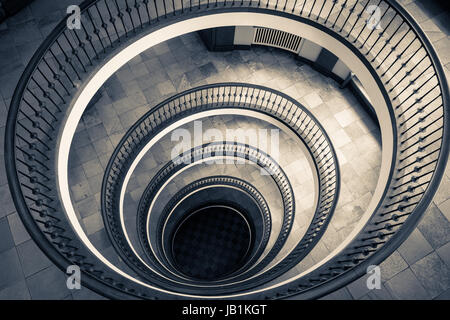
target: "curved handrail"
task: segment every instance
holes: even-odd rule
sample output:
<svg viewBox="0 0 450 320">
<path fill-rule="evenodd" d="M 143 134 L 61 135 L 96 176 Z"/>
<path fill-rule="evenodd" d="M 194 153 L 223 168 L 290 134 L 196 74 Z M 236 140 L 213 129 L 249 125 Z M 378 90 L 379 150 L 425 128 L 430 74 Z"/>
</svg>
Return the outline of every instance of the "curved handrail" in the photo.
<svg viewBox="0 0 450 320">
<path fill-rule="evenodd" d="M 248 159 L 262 167 L 267 167 L 275 172 L 273 178 L 279 188 L 283 199 L 285 216 L 284 217 L 281 231 L 276 243 L 264 260 L 267 264 L 278 253 L 286 240 L 292 225 L 294 213 L 293 194 L 290 184 L 285 174 L 279 166 L 265 153 L 252 147 L 238 143 L 220 142 L 199 146 L 183 154 L 169 162 L 163 168 L 162 167 L 149 184 L 149 189 L 145 191 L 149 201 L 153 200 L 154 195 L 171 175 L 182 169 L 186 166 L 187 159 L 195 158 L 206 159 L 223 156 L 224 152 L 234 158 Z M 132 259 L 133 253 L 130 249 L 130 245 L 123 240 L 124 238 L 117 215 L 117 202 L 106 199 L 118 199 L 113 192 L 119 189 L 115 184 L 109 184 L 111 178 L 110 171 L 106 171 L 104 179 L 106 183 L 104 184 L 103 203 L 102 212 L 104 216 L 108 234 L 113 239 L 111 242 L 116 244 L 116 249 L 124 253 L 119 255 L 137 272 L 144 277 L 146 276 L 149 280 L 169 285 L 169 283 L 165 281 L 149 270 L 142 272 L 145 266 L 136 259 Z M 146 253 L 152 251 L 147 240 L 147 212 L 141 216 L 137 216 L 139 239 Z M 201 284 L 196 282 L 194 288 L 192 283 L 188 286 L 178 283 L 178 290 L 193 293 L 200 294 L 204 293 L 204 289 L 200 290 Z M 224 290 L 224 288 L 213 288 L 212 286 L 210 290 L 219 291 Z M 126 156 L 122 156 L 121 160 L 127 161 Z M 114 164 L 114 157 L 110 163 Z M 126 142 L 128 136 L 124 136 Z M 120 184 L 120 180 L 115 182 Z M 116 149 L 120 149 L 121 145 Z M 135 153 L 131 150 L 131 154 Z"/>
<path fill-rule="evenodd" d="M 164 207 L 157 223 L 158 229 L 155 238 L 157 242 L 155 246 L 166 263 L 168 262 L 166 251 L 163 244 L 166 238 L 163 234 L 165 229 L 170 225 L 174 225 L 175 221 L 179 222 L 179 218 L 184 217 L 185 208 L 180 216 L 178 213 L 174 219 L 174 215 L 178 207 L 187 200 L 186 197 L 191 197 L 197 194 L 206 188 L 210 188 L 227 186 L 238 190 L 249 197 L 252 204 L 254 204 L 254 209 L 246 210 L 249 206 L 244 207 L 244 204 L 235 202 L 221 196 L 216 198 L 223 204 L 233 206 L 237 209 L 244 209 L 240 212 L 246 211 L 254 221 L 260 221 L 262 231 L 258 241 L 258 246 L 255 246 L 254 252 L 248 261 L 244 266 L 230 276 L 227 276 L 227 279 L 240 271 L 252 266 L 265 250 L 271 234 L 272 225 L 271 213 L 264 197 L 254 186 L 243 180 L 232 176 L 209 176 L 192 182 L 184 187 L 175 194 Z M 150 205 L 145 190 L 139 204 L 138 211 L 142 214 L 150 209 Z M 258 213 L 261 217 L 254 217 Z M 149 238 L 149 231 L 147 231 L 147 238 Z M 188 208 L 193 208 L 190 204 Z M 255 237 L 257 236 L 257 232 L 255 232 Z M 208 199 L 209 203 L 212 200 Z"/>
<path fill-rule="evenodd" d="M 417 100 L 407 107 L 399 102 L 394 108 L 400 138 L 397 143 L 408 158 L 402 158 L 403 169 L 412 167 L 416 170 L 428 169 L 426 176 L 418 175 L 404 184 L 395 175 L 403 176 L 398 172 L 393 172 L 392 183 L 385 198 L 393 197 L 391 202 L 383 205 L 394 206 L 400 195 L 410 194 L 403 197 L 404 205 L 396 207 L 396 211 L 379 212 L 383 209 L 380 205 L 374 217 L 366 226 L 366 232 L 372 235 L 380 224 L 395 220 L 393 225 L 384 224 L 381 231 L 402 229 L 402 233 L 387 231 L 370 245 L 383 250 L 361 251 L 371 238 L 363 235 L 353 242 L 364 246 L 339 255 L 355 255 L 353 262 L 340 262 L 340 268 L 317 272 L 326 274 L 295 288 L 287 286 L 287 296 L 301 291 L 305 293 L 303 297 L 319 296 L 360 276 L 368 262 L 380 261 L 391 253 L 412 230 L 430 202 L 438 186 L 448 158 L 449 148 L 449 124 L 448 111 L 449 95 L 447 81 L 439 60 L 430 42 L 408 13 L 397 2 L 389 0 L 360 2 L 350 6 L 350 1 L 275 1 L 271 2 L 261 1 L 200 1 L 186 5 L 180 1 L 167 2 L 163 9 L 155 7 L 159 4 L 145 0 L 136 2 L 139 6 L 117 6 L 117 12 L 104 1 L 90 0 L 81 5 L 82 17 L 92 23 L 79 32 L 67 30 L 64 19 L 44 41 L 28 64 L 17 86 L 11 102 L 5 134 L 5 163 L 12 196 L 18 212 L 29 232 L 44 252 L 59 266 L 63 268 L 75 262 L 80 263 L 86 274 L 83 281 L 89 287 L 110 297 L 126 297 L 130 295 L 115 281 L 106 280 L 88 271 L 92 266 L 84 266 L 82 257 L 90 255 L 87 251 L 78 255 L 66 247 L 69 238 L 72 244 L 77 242 L 76 236 L 66 237 L 70 232 L 70 227 L 62 221 L 61 208 L 49 208 L 58 218 L 40 210 L 43 220 L 37 219 L 30 213 L 50 201 L 42 195 L 39 185 L 51 180 L 52 156 L 48 149 L 53 149 L 55 139 L 51 140 L 61 123 L 62 107 L 67 106 L 67 99 L 76 89 L 82 77 L 92 70 L 93 60 L 108 49 L 98 42 L 94 47 L 93 36 L 102 39 L 113 47 L 139 30 L 188 15 L 203 14 L 209 10 L 252 10 L 276 14 L 282 13 L 294 19 L 299 19 L 316 27 L 326 29 L 347 44 L 368 57 L 373 66 L 372 73 L 382 79 L 390 87 L 390 100 Z M 385 10 L 381 20 L 390 32 L 365 31 L 358 26 L 369 4 L 377 4 Z M 419 67 L 410 69 L 405 61 L 424 50 L 425 54 L 420 62 L 429 61 L 432 68 L 432 75 L 428 80 L 423 76 L 431 72 L 427 69 L 421 72 Z M 410 48 L 412 43 L 418 43 L 420 48 L 416 52 L 395 58 L 399 44 Z M 428 83 L 416 85 L 418 80 L 427 81 L 434 77 L 437 83 L 432 96 L 426 89 Z M 57 199 L 56 189 L 49 183 L 50 189 L 46 195 L 53 199 Z M 114 29 L 118 39 L 113 40 L 107 29 Z M 17 137 L 20 132 L 25 132 L 30 138 L 24 139 Z M 396 64 L 401 66 L 397 71 L 389 70 Z M 145 19 L 143 8 L 147 9 L 149 21 Z M 84 42 L 79 35 L 84 32 L 87 36 Z M 415 161 L 411 160 L 412 155 L 419 154 Z M 76 245 L 78 252 L 83 252 L 83 248 Z M 408 38 L 410 34 L 414 37 L 413 42 Z M 47 232 L 52 237 L 47 237 L 43 232 Z M 421 113 L 429 116 L 415 116 Z M 418 145 L 418 150 L 410 151 Z M 349 38 L 354 37 L 352 45 Z M 400 92 L 400 98 L 394 96 Z M 155 9 L 148 9 L 153 4 Z M 118 26 L 121 20 L 123 27 Z"/>
<path fill-rule="evenodd" d="M 222 157 L 223 153 L 227 153 L 227 157 L 235 159 L 249 159 L 257 165 L 272 168 L 279 166 L 266 154 L 250 146 L 223 141 L 223 142 L 212 143 L 199 146 L 184 153 L 161 168 L 148 185 L 141 198 L 137 216 L 137 230 L 141 246 L 152 261 L 157 260 L 159 264 L 160 260 L 155 257 L 154 250 L 150 246 L 150 241 L 148 235 L 148 224 L 151 205 L 154 204 L 155 194 L 168 179 L 186 166 L 185 160 L 193 157 L 198 158 L 198 161 L 202 161 L 216 157 Z M 215 176 L 206 178 L 196 182 L 184 188 L 172 198 L 165 211 L 160 218 L 161 222 L 169 215 L 169 209 L 177 203 L 177 199 L 195 186 L 202 186 L 208 183 L 223 181 L 221 182 L 227 185 L 233 185 L 248 192 L 254 198 L 256 202 L 261 204 L 263 208 L 262 214 L 265 222 L 265 232 L 263 242 L 267 242 L 270 235 L 270 223 L 271 219 L 267 204 L 261 203 L 262 197 L 257 190 L 246 182 L 241 181 L 240 179 L 227 177 L 223 178 Z M 282 169 L 273 178 L 282 196 L 283 202 L 285 208 L 282 227 L 276 241 L 264 262 L 268 263 L 281 249 L 286 240 L 292 225 L 294 212 L 292 200 L 293 196 L 290 184 Z M 158 222 L 158 235 L 162 235 L 163 231 L 163 224 Z M 200 287 L 205 284 L 198 281 L 190 284 Z M 215 287 L 224 281 L 214 281 Z M 166 268 L 163 263 L 160 263 L 163 268 Z M 157 236 L 158 241 L 162 240 Z M 211 287 L 211 282 L 207 284 Z"/>
<path fill-rule="evenodd" d="M 182 117 L 209 110 L 217 110 L 229 108 L 253 110 L 270 116 L 288 126 L 306 146 L 313 160 L 319 180 L 319 194 L 317 208 L 307 232 L 289 256 L 288 263 L 282 263 L 266 272 L 272 279 L 298 262 L 298 258 L 306 255 L 314 246 L 325 230 L 335 208 L 339 191 L 339 171 L 336 154 L 329 138 L 321 125 L 310 112 L 289 96 L 266 87 L 237 83 L 219 83 L 186 90 L 162 102 L 143 115 L 125 134 L 114 151 L 106 168 L 102 186 L 102 212 L 108 233 L 116 245 L 116 249 L 122 252 L 121 257 L 137 270 L 145 268 L 133 255 L 123 238 L 117 211 L 120 205 L 120 195 L 125 174 L 133 159 L 148 142 L 162 130 Z M 274 250 L 265 258 L 263 263 L 252 269 L 252 275 L 262 270 L 282 247 L 283 240 L 274 246 Z M 288 181 L 278 178 L 278 173 L 283 171 L 278 167 L 266 162 L 270 169 L 280 181 L 276 183 L 280 186 L 289 186 Z M 138 219 L 140 239 L 145 238 L 146 224 L 141 215 Z M 283 223 L 282 237 L 286 238 L 289 230 L 287 221 L 293 221 L 288 213 Z M 257 280 L 253 279 L 246 286 L 254 286 L 269 278 L 260 276 Z M 284 200 L 285 210 L 292 211 L 294 206 Z M 166 167 L 172 165 L 171 162 L 159 171 L 165 173 L 171 172 Z M 289 200 L 291 192 L 280 189 L 282 195 L 286 194 Z M 149 253 L 148 242 L 141 242 Z M 241 283 L 238 288 L 242 289 L 245 285 Z M 157 181 L 163 180 L 156 175 Z M 258 154 L 254 150 L 253 158 Z M 231 289 L 236 290 L 234 285 Z"/>
</svg>

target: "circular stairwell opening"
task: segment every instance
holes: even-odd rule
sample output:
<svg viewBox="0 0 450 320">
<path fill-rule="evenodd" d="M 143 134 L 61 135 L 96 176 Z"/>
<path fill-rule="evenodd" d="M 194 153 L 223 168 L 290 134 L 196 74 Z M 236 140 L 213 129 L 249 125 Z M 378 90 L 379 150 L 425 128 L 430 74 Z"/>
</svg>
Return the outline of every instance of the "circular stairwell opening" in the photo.
<svg viewBox="0 0 450 320">
<path fill-rule="evenodd" d="M 188 214 L 178 225 L 175 230 L 172 237 L 172 259 L 176 268 L 185 275 L 191 278 L 204 281 L 212 281 L 219 280 L 233 273 L 238 270 L 245 264 L 252 249 L 253 243 L 252 227 L 244 214 L 231 207 L 222 205 L 211 205 L 196 210 Z"/>
</svg>

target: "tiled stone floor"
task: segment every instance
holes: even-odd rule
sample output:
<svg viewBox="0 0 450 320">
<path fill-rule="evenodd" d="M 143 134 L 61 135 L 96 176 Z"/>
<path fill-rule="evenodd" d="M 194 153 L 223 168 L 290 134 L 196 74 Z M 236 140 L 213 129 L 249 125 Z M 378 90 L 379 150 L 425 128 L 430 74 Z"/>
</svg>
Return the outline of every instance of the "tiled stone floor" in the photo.
<svg viewBox="0 0 450 320">
<path fill-rule="evenodd" d="M 110 153 L 125 129 L 133 123 L 145 109 L 144 103 L 153 104 L 174 93 L 203 83 L 208 78 L 210 82 L 227 81 L 247 76 L 249 82 L 257 81 L 286 92 L 313 110 L 335 141 L 335 146 L 342 151 L 339 155 L 343 172 L 347 171 L 349 176 L 374 169 L 369 161 L 354 161 L 355 157 L 344 157 L 344 152 L 356 152 L 368 141 L 355 139 L 363 132 L 366 140 L 373 136 L 367 133 L 374 129 L 360 111 L 348 116 L 359 105 L 346 91 L 326 90 L 333 83 L 314 73 L 308 66 L 301 67 L 303 72 L 295 72 L 299 86 L 292 88 L 279 78 L 293 74 L 291 70 L 282 65 L 288 61 L 282 58 L 279 65 L 274 65 L 273 51 L 237 51 L 223 56 L 205 51 L 197 38 L 191 36 L 173 42 L 148 51 L 148 56 L 142 55 L 114 76 L 104 89 L 110 101 L 100 102 L 95 109 L 101 119 L 102 123 L 91 123 L 89 130 L 83 130 L 85 146 L 78 145 L 77 155 L 81 158 L 72 167 L 81 166 L 83 170 L 76 171 L 80 175 L 71 174 L 71 179 L 78 179 L 80 186 L 73 191 L 77 200 L 83 200 L 85 190 L 99 190 L 98 177 L 107 160 L 106 153 Z M 30 238 L 20 221 L 9 194 L 3 162 L 3 143 L 6 114 L 14 88 L 26 64 L 37 47 L 63 14 L 67 5 L 79 2 L 72 0 L 37 0 L 17 15 L 0 25 L 0 109 L 0 153 L 0 198 L 2 205 L 0 212 L 0 298 L 39 299 L 61 299 L 100 298 L 87 289 L 70 292 L 66 289 L 64 273 L 51 264 Z M 417 228 L 398 250 L 382 263 L 383 290 L 368 291 L 364 277 L 326 297 L 330 299 L 406 299 L 411 298 L 450 299 L 450 169 L 448 165 L 445 175 L 433 202 Z M 448 13 L 443 12 L 425 0 L 401 0 L 417 20 L 432 41 L 448 73 L 450 69 Z M 345 202 L 340 208 L 344 212 L 341 224 L 332 224 L 330 230 L 344 230 L 361 215 L 354 199 L 340 199 Z M 88 197 L 80 208 L 88 228 L 99 231 L 102 223 L 94 213 L 97 192 L 93 198 Z M 339 241 L 339 237 L 331 237 L 315 249 L 317 253 L 312 254 L 309 263 L 314 263 L 335 243 Z M 184 46 L 197 55 L 195 60 L 184 59 L 177 46 Z M 96 121 L 97 116 L 85 115 L 85 122 Z M 364 182 L 377 178 L 372 172 Z M 272 71 L 281 77 L 270 77 L 268 71 Z M 342 180 L 353 189 L 351 179 L 346 181 Z M 364 201 L 364 194 L 359 194 L 357 199 Z M 106 240 L 98 233 L 98 242 Z M 360 192 L 367 192 L 370 188 L 366 186 Z M 347 119 L 353 119 L 352 123 L 346 123 Z M 163 71 L 158 65 L 166 66 Z M 373 159 L 368 155 L 365 160 Z M 107 108 L 111 102 L 113 108 Z M 377 143 L 375 138 L 370 143 Z M 186 70 L 180 68 L 181 63 Z"/>
</svg>

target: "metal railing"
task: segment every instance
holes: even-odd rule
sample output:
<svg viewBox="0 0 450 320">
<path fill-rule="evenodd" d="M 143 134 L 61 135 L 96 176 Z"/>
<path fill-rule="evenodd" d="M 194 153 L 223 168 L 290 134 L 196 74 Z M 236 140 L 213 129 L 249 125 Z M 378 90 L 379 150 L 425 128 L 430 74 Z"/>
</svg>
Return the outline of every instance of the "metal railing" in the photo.
<svg viewBox="0 0 450 320">
<path fill-rule="evenodd" d="M 91 0 L 81 4 L 81 29 L 67 29 L 65 18 L 44 41 L 30 61 L 18 83 L 10 106 L 5 134 L 5 161 L 11 193 L 17 209 L 27 229 L 43 251 L 61 268 L 74 263 L 81 266 L 85 274 L 83 282 L 89 287 L 110 297 L 121 298 L 131 297 L 166 296 L 158 291 L 145 290 L 126 279 L 115 280 L 111 272 L 100 270 L 101 263 L 84 247 L 67 222 L 59 202 L 55 178 L 55 158 L 53 152 L 56 148 L 58 135 L 70 102 L 81 84 L 102 60 L 123 44 L 133 41 L 136 37 L 177 20 L 220 12 L 250 11 L 278 15 L 310 25 L 330 34 L 350 48 L 368 67 L 380 87 L 385 90 L 385 97 L 395 124 L 396 139 L 394 143 L 396 150 L 390 181 L 385 190 L 384 199 L 357 238 L 344 250 L 322 267 L 304 277 L 284 286 L 254 297 L 278 298 L 301 293 L 304 298 L 318 297 L 347 283 L 364 273 L 367 265 L 381 262 L 400 244 L 415 227 L 437 189 L 447 161 L 449 148 L 448 87 L 444 71 L 432 45 L 414 19 L 397 3 L 391 0 L 373 1 L 294 0 L 276 1 L 190 1 L 168 0 L 159 1 Z M 384 29 L 367 28 L 367 22 L 374 17 L 367 9 L 373 4 L 381 10 L 378 23 Z"/>
<path fill-rule="evenodd" d="M 242 268 L 227 277 L 227 280 L 242 270 L 252 267 L 264 252 L 268 244 L 272 229 L 272 224 L 271 213 L 268 205 L 264 197 L 254 186 L 243 180 L 232 176 L 210 176 L 196 180 L 182 188 L 168 201 L 157 220 L 157 229 L 154 236 L 147 228 L 145 239 L 139 232 L 142 248 L 152 241 L 151 236 L 156 242 L 153 246 L 153 250 L 149 249 L 149 258 L 153 258 L 152 250 L 163 261 L 162 264 L 169 267 L 173 273 L 179 273 L 173 266 L 168 257 L 166 246 L 164 244 L 170 241 L 170 237 L 165 235 L 168 228 L 175 227 L 185 217 L 186 205 L 190 208 L 200 205 L 198 200 L 186 202 L 192 198 L 199 199 L 197 195 L 207 188 L 226 188 L 230 190 L 235 189 L 246 196 L 251 204 L 243 203 L 238 203 L 233 197 L 233 193 L 228 192 L 224 194 L 216 194 L 213 200 L 208 199 L 208 203 L 217 203 L 226 205 L 236 208 L 240 212 L 247 212 L 249 219 L 253 221 L 255 229 L 254 233 L 255 243 L 254 251 Z M 151 199 L 147 193 L 151 190 L 150 183 L 144 192 L 139 203 L 137 216 L 151 215 L 150 209 Z M 176 210 L 181 207 L 183 210 Z"/>
<path fill-rule="evenodd" d="M 156 194 L 168 179 L 188 165 L 201 160 L 208 160 L 225 156 L 237 159 L 247 159 L 252 162 L 273 171 L 272 177 L 282 195 L 283 209 L 283 220 L 282 227 L 276 242 L 264 260 L 267 265 L 280 250 L 288 237 L 292 224 L 295 210 L 293 201 L 294 197 L 289 181 L 286 175 L 276 162 L 268 155 L 254 147 L 234 142 L 223 141 L 199 146 L 170 161 L 160 169 L 149 184 L 142 196 L 142 201 L 149 206 Z M 154 136 L 159 131 L 148 128 L 148 136 L 141 134 L 142 140 L 133 139 L 133 146 L 129 145 L 129 138 L 135 131 L 128 132 L 117 148 L 106 170 L 102 191 L 102 211 L 108 235 L 116 245 L 119 254 L 129 266 L 143 277 L 147 276 L 150 281 L 157 279 L 162 280 L 153 271 L 139 272 L 147 267 L 138 259 L 134 259 L 131 245 L 123 240 L 125 238 L 121 227 L 118 207 L 120 203 L 118 194 L 122 188 L 122 184 L 124 175 L 117 175 L 118 170 L 122 172 L 128 171 L 126 166 L 133 157 L 136 151 L 144 147 L 149 138 Z M 137 230 L 140 242 L 145 251 L 150 257 L 153 262 L 156 258 L 152 253 L 147 237 L 148 233 L 147 226 L 148 211 L 139 209 L 137 219 Z M 177 278 L 178 289 L 182 291 L 183 287 L 193 289 L 189 292 L 200 294 L 208 290 L 221 291 L 209 285 L 205 285 L 200 282 L 188 282 L 184 279 Z M 145 116 L 136 123 L 139 131 L 149 118 Z M 191 159 L 197 159 L 196 161 L 190 162 Z M 190 286 L 183 286 L 184 282 Z M 215 287 L 220 283 L 214 283 Z M 159 263 L 163 268 L 163 264 Z"/>
</svg>

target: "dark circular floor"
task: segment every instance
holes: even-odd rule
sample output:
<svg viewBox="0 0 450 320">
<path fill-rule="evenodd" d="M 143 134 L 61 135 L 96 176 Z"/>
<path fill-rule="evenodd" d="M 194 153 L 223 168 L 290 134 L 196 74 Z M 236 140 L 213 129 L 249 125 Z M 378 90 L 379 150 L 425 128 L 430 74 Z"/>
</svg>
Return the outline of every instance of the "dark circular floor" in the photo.
<svg viewBox="0 0 450 320">
<path fill-rule="evenodd" d="M 180 272 L 194 279 L 211 281 L 220 279 L 238 270 L 246 261 L 248 254 L 251 250 L 252 236 L 249 224 L 244 216 L 234 209 L 226 206 L 208 206 L 208 207 L 197 210 L 187 216 L 179 225 L 176 230 L 172 239 L 172 254 L 175 266 Z"/>
</svg>

